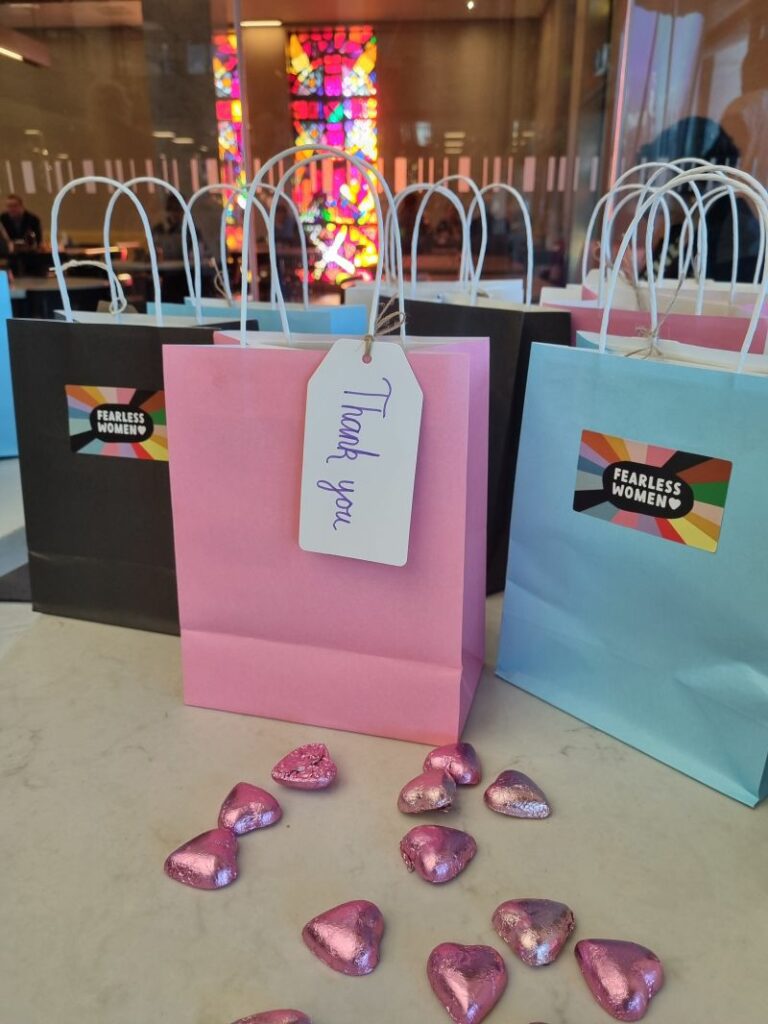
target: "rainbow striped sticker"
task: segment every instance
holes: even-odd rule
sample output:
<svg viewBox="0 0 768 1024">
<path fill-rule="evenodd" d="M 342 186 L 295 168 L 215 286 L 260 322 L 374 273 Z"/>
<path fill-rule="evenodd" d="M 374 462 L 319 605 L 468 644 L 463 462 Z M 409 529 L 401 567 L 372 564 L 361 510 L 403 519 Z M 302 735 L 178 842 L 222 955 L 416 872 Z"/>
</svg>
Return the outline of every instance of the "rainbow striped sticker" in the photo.
<svg viewBox="0 0 768 1024">
<path fill-rule="evenodd" d="M 732 467 L 731 461 L 635 442 L 585 429 L 582 433 L 573 506 L 574 510 L 626 527 L 710 552 L 717 550 Z"/>
<path fill-rule="evenodd" d="M 78 385 L 66 385 L 71 451 L 81 454 L 112 456 L 158 461 L 168 461 L 168 448 L 164 392 L 127 388 Z"/>
</svg>

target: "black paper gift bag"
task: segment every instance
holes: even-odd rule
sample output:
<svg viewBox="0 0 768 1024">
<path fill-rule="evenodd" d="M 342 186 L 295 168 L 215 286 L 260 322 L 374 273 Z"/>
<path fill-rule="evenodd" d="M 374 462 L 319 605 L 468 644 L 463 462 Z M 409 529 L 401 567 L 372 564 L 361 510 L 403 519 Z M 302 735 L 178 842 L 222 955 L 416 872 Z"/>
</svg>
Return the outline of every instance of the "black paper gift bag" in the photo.
<svg viewBox="0 0 768 1024">
<path fill-rule="evenodd" d="M 490 337 L 490 373 L 487 577 L 487 590 L 489 594 L 503 590 L 505 584 L 513 490 L 526 381 L 532 342 L 542 342 L 563 345 L 570 345 L 570 313 L 538 308 L 534 306 L 472 305 L 405 299 L 407 334 L 417 336 Z"/>
<path fill-rule="evenodd" d="M 102 324 L 25 320 L 9 321 L 10 349 L 33 604 L 37 611 L 168 633 L 179 632 L 163 383 L 162 345 L 213 343 L 213 326 L 185 327 L 109 323 L 107 317 Z M 201 500 L 205 500 L 205 480 L 201 480 Z"/>
</svg>

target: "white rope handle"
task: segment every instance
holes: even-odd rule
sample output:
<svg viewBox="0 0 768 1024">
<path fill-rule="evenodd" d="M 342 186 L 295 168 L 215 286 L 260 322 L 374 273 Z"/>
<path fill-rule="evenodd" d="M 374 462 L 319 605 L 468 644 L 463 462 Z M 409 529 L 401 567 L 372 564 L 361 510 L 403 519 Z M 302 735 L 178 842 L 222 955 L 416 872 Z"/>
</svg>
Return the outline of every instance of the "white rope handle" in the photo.
<svg viewBox="0 0 768 1024">
<path fill-rule="evenodd" d="M 676 174 L 680 173 L 680 169 L 674 161 L 649 161 L 631 167 L 621 174 L 607 194 L 610 198 L 617 191 L 632 177 L 639 175 L 645 175 L 650 169 L 653 173 L 647 182 L 640 183 L 640 187 L 646 189 L 653 187 L 655 177 L 666 171 Z M 605 300 L 605 275 L 601 272 L 599 279 L 598 294 L 598 307 L 604 306 Z M 633 269 L 638 279 L 637 239 L 634 235 L 633 246 Z M 701 210 L 701 195 L 695 183 L 690 184 L 697 204 Z M 666 260 L 667 245 L 663 249 L 663 254 Z M 610 217 L 613 212 L 609 209 L 605 214 Z"/>
<path fill-rule="evenodd" d="M 432 189 L 446 199 L 457 209 L 462 227 L 462 263 L 470 245 L 468 225 L 465 229 L 465 213 L 463 205 L 457 195 L 445 186 L 424 182 L 410 184 L 394 195 L 394 209 L 387 209 L 382 245 L 382 251 L 385 259 L 384 278 L 391 284 L 392 275 L 390 268 L 394 260 L 394 252 L 395 242 L 392 234 L 399 222 L 398 213 L 403 201 L 407 196 Z M 418 234 L 421 226 L 414 224 L 414 231 Z"/>
<path fill-rule="evenodd" d="M 223 206 L 220 217 L 219 230 L 219 244 L 221 268 L 216 276 L 221 278 L 224 292 L 224 297 L 229 303 L 234 304 L 234 299 L 232 295 L 227 263 L 226 228 L 226 217 L 227 211 L 235 201 L 240 193 L 240 187 L 230 183 L 212 183 L 197 190 L 190 199 L 190 223 L 192 223 L 191 211 L 195 202 L 204 195 L 212 193 L 219 193 L 229 196 Z M 193 296 L 198 323 L 203 323 L 202 304 L 202 295 Z M 253 204 L 261 215 L 266 226 L 268 222 L 268 214 L 266 209 L 258 199 L 254 199 Z M 185 236 L 191 229 L 185 219 Z M 244 295 L 247 290 L 247 286 L 241 290 Z"/>
<path fill-rule="evenodd" d="M 72 259 L 61 265 L 61 270 L 65 272 L 71 269 L 82 267 L 92 267 L 104 271 L 108 276 L 113 296 L 110 301 L 110 312 L 118 318 L 126 310 L 128 303 L 121 282 L 112 267 L 101 261 L 86 259 Z"/>
<path fill-rule="evenodd" d="M 160 280 L 156 255 L 154 248 L 150 223 L 143 205 L 135 194 L 127 187 L 115 179 L 103 176 L 84 176 L 66 183 L 54 198 L 51 213 L 51 252 L 54 271 L 60 291 L 65 318 L 69 322 L 73 322 L 72 308 L 63 271 L 58 241 L 58 226 L 61 203 L 68 193 L 78 187 L 91 184 L 103 184 L 121 192 L 130 198 L 136 208 L 144 229 L 149 253 L 156 311 L 156 322 L 159 327 L 163 324 L 161 305 Z M 110 292 L 112 296 L 112 287 L 110 283 Z"/>
<path fill-rule="evenodd" d="M 737 212 L 736 200 L 732 188 L 728 183 L 727 165 L 718 165 L 697 157 L 682 157 L 668 162 L 675 174 L 686 169 L 703 169 L 709 172 L 715 170 L 721 175 L 724 185 L 728 189 L 732 215 L 732 239 L 733 251 L 732 272 L 734 280 L 737 273 L 737 254 L 739 246 Z M 691 184 L 699 214 L 699 244 L 695 272 L 698 283 L 695 312 L 699 316 L 703 310 L 706 274 L 708 261 L 709 233 L 705 210 L 702 204 L 701 194 L 696 185 Z M 652 185 L 655 179 L 664 172 L 664 168 L 659 168 L 651 174 L 647 184 Z M 685 224 L 681 232 L 681 245 L 683 232 L 687 230 Z M 735 289 L 731 289 L 732 300 Z"/>
<path fill-rule="evenodd" d="M 300 241 L 303 277 L 302 282 L 302 299 L 305 310 L 309 309 L 309 262 L 306 235 L 299 210 L 291 196 L 286 191 L 278 192 L 278 187 L 263 182 L 261 188 L 272 193 L 275 201 L 283 200 L 289 206 L 296 225 Z M 275 307 L 278 302 L 277 295 L 278 285 L 274 279 L 271 283 L 271 296 L 270 300 Z M 269 218 L 267 214 L 266 226 L 269 227 Z"/>
<path fill-rule="evenodd" d="M 502 190 L 515 199 L 521 211 L 525 227 L 527 263 L 524 302 L 530 305 L 532 301 L 534 255 L 532 226 L 528 205 L 523 195 L 515 187 L 503 182 L 493 182 L 481 188 L 479 194 L 484 204 L 486 195 L 491 191 Z M 467 215 L 468 221 L 471 227 L 475 209 L 478 204 L 478 196 L 472 198 Z M 470 249 L 468 272 L 472 271 L 472 258 Z M 478 273 L 482 274 L 482 265 Z"/>
<path fill-rule="evenodd" d="M 218 193 L 229 197 L 224 204 L 221 217 L 225 230 L 226 224 L 226 213 L 239 191 L 237 186 L 229 183 L 213 183 L 200 188 L 191 195 L 188 204 L 188 217 L 185 211 L 183 226 L 183 243 L 184 249 L 190 233 L 194 234 L 194 220 L 192 211 L 197 201 L 205 195 Z M 226 265 L 227 252 L 226 245 L 226 232 L 221 230 L 221 224 L 219 242 L 222 280 L 224 287 L 224 296 L 228 302 L 233 302 L 229 277 Z M 190 292 L 190 296 L 195 307 L 197 322 L 202 323 L 202 287 L 198 292 Z"/>
<path fill-rule="evenodd" d="M 480 189 L 472 179 L 464 175 L 456 174 L 443 177 L 428 189 L 422 199 L 415 218 L 411 249 L 411 293 L 413 297 L 416 293 L 418 240 L 421 222 L 429 202 L 440 186 L 444 186 L 452 182 L 461 182 L 467 185 L 480 202 Z M 481 271 L 484 263 L 488 240 L 487 219 L 485 204 L 481 203 L 480 208 L 481 230 L 481 240 L 477 266 L 470 278 L 470 303 L 476 306 Z M 460 264 L 459 280 L 464 280 L 466 272 L 466 261 Z M 460 217 L 460 223 L 469 231 L 469 226 L 466 215 Z"/>
<path fill-rule="evenodd" d="M 249 186 L 244 221 L 243 254 L 243 275 L 247 278 L 248 256 L 248 247 L 250 239 L 250 225 L 249 206 L 253 203 L 254 197 L 266 176 L 281 160 L 313 152 L 313 156 L 303 159 L 296 163 L 284 174 L 278 187 L 282 187 L 299 168 L 326 158 L 343 160 L 357 168 L 367 180 L 377 213 L 378 223 L 382 223 L 381 207 L 376 184 L 383 193 L 390 209 L 395 202 L 388 184 L 375 166 L 338 148 L 319 144 L 312 146 L 303 145 L 289 148 L 275 155 L 263 165 Z M 397 298 L 401 320 L 400 329 L 401 339 L 405 341 L 403 280 L 402 273 L 402 246 L 398 235 L 395 252 L 397 272 Z M 373 301 L 369 317 L 369 334 L 374 336 L 381 292 L 383 261 L 379 259 L 376 270 Z M 280 289 L 278 295 L 278 305 L 284 334 L 290 341 L 290 333 L 285 305 Z M 244 297 L 241 307 L 241 344 L 247 344 L 246 334 L 247 305 Z M 270 246 L 270 258 L 275 272 L 276 257 L 273 251 L 274 247 Z M 269 219 L 277 212 L 274 204 Z"/>
<path fill-rule="evenodd" d="M 193 295 L 198 295 L 201 290 L 201 270 L 199 245 L 196 233 L 192 232 L 194 279 L 190 268 L 189 257 L 186 245 L 182 244 L 182 257 L 188 291 Z M 179 191 L 169 182 L 154 176 L 137 176 L 123 183 L 126 188 L 131 189 L 141 184 L 154 185 L 166 190 L 179 204 L 183 214 L 183 223 L 185 223 L 189 215 L 188 205 Z M 109 199 L 103 226 L 103 241 L 107 265 L 112 268 L 112 260 L 110 248 L 111 221 L 115 206 L 120 196 L 120 192 L 115 192 Z M 153 238 L 150 250 L 150 259 L 157 259 Z"/>
<path fill-rule="evenodd" d="M 722 181 L 722 174 L 697 170 L 682 172 L 664 184 L 658 192 L 644 200 L 637 210 L 633 223 L 622 239 L 617 258 L 611 277 L 607 302 L 603 311 L 598 348 L 601 353 L 605 352 L 607 344 L 607 334 L 612 301 L 618 279 L 619 268 L 630 242 L 632 232 L 648 211 L 659 203 L 659 193 L 670 191 L 693 181 Z M 762 283 L 756 298 L 752 314 L 736 367 L 737 373 L 742 371 L 759 323 L 768 287 L 768 250 L 766 250 L 762 272 Z M 733 168 L 734 174 L 743 183 L 743 193 L 752 199 L 760 216 L 768 221 L 768 192 L 758 181 L 746 173 Z M 649 220 L 647 236 L 652 229 L 653 215 Z"/>
</svg>

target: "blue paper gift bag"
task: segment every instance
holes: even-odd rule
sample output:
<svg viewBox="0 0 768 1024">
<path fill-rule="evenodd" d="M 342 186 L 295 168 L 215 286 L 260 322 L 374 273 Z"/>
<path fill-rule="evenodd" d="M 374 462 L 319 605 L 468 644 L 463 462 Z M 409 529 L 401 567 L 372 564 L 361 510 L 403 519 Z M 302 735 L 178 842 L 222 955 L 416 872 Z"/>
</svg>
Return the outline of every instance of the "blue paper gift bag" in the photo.
<svg viewBox="0 0 768 1024">
<path fill-rule="evenodd" d="M 7 273 L 0 270 L 0 457 L 14 457 L 18 455 L 11 376 L 8 346 L 7 320 L 12 316 L 10 293 Z"/>
<path fill-rule="evenodd" d="M 752 806 L 768 794 L 768 413 L 768 376 L 537 344 L 532 351 L 518 460 L 498 672 L 506 680 L 730 796 Z"/>
</svg>

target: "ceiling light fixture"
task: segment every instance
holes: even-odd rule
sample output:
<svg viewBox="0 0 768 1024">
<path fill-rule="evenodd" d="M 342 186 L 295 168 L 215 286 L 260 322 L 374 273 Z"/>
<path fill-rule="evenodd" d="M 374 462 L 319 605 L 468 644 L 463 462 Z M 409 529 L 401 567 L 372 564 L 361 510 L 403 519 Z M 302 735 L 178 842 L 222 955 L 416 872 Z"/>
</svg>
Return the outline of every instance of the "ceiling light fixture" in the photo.
<svg viewBox="0 0 768 1024">
<path fill-rule="evenodd" d="M 474 10 L 475 6 L 475 0 L 467 0 L 466 6 L 469 11 L 470 11 Z"/>
<path fill-rule="evenodd" d="M 3 47 L 0 47 L 0 55 L 20 62 L 24 60 L 23 55 L 13 50 L 7 49 Z"/>
<path fill-rule="evenodd" d="M 24 129 L 24 134 L 30 136 L 36 136 L 42 134 L 41 130 L 37 129 L 30 129 Z"/>
<path fill-rule="evenodd" d="M 173 139 L 174 144 L 186 145 L 193 144 L 195 142 L 194 138 L 190 137 L 179 136 Z"/>
<path fill-rule="evenodd" d="M 446 131 L 443 133 L 446 140 L 450 139 L 463 140 L 466 136 L 466 131 Z"/>
<path fill-rule="evenodd" d="M 159 130 L 151 132 L 154 138 L 163 139 L 167 138 L 171 139 L 175 138 L 175 132 L 168 130 Z"/>
<path fill-rule="evenodd" d="M 283 23 L 280 19 L 266 19 L 264 20 L 245 20 L 240 22 L 240 28 L 277 28 L 282 27 Z"/>
</svg>

